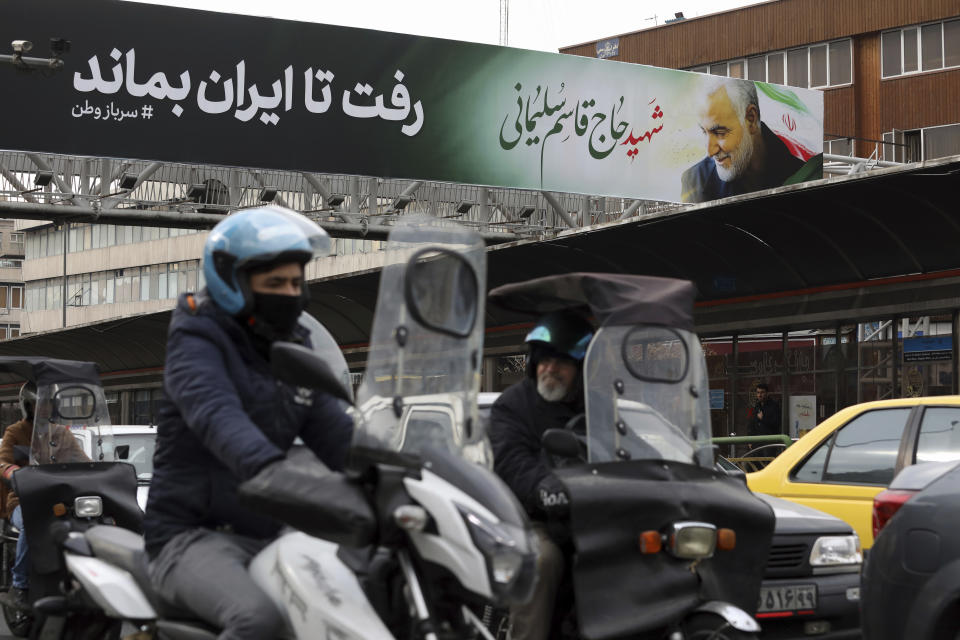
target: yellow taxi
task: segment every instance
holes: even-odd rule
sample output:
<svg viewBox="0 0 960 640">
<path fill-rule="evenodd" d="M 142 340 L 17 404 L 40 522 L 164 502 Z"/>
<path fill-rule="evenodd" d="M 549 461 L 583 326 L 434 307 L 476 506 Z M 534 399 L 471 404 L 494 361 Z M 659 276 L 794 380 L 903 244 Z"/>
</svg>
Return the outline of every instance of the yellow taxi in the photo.
<svg viewBox="0 0 960 640">
<path fill-rule="evenodd" d="M 849 523 L 859 535 L 863 549 L 873 545 L 872 506 L 874 497 L 885 488 L 902 468 L 919 462 L 960 460 L 960 396 L 935 396 L 868 402 L 845 408 L 820 424 L 780 454 L 762 470 L 747 474 L 748 485 L 754 491 L 787 499 L 831 514 Z"/>
</svg>

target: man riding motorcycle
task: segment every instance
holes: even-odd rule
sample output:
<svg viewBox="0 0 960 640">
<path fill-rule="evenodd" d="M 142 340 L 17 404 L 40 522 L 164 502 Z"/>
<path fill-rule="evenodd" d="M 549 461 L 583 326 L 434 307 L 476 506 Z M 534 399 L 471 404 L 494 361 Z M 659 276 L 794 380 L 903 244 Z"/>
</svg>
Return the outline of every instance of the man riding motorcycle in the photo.
<svg viewBox="0 0 960 640">
<path fill-rule="evenodd" d="M 21 386 L 19 397 L 22 419 L 6 427 L 0 447 L 0 473 L 8 482 L 12 475 L 20 466 L 17 462 L 16 447 L 29 450 L 33 431 L 33 421 L 37 397 L 36 386 L 28 381 Z M 18 537 L 14 564 L 11 570 L 11 578 L 12 586 L 6 597 L 10 605 L 22 608 L 28 607 L 27 591 L 29 584 L 29 553 L 26 536 L 22 535 Z M 23 519 L 18 497 L 13 490 L 9 489 L 6 496 L 4 517 L 10 520 L 12 525 L 23 532 Z"/>
<path fill-rule="evenodd" d="M 22 419 L 6 427 L 0 447 L 0 473 L 8 487 L 14 473 L 26 462 L 34 434 L 34 418 L 37 405 L 37 388 L 34 382 L 26 382 L 21 387 L 19 396 Z M 7 490 L 5 516 L 20 533 L 17 539 L 15 560 L 11 570 L 11 578 L 12 586 L 6 597 L 7 604 L 20 609 L 29 609 L 29 549 L 19 497 L 13 489 Z M 51 444 L 57 443 L 56 447 L 49 447 L 68 462 L 75 459 L 87 459 L 79 443 L 67 432 L 46 438 Z"/>
<path fill-rule="evenodd" d="M 294 387 L 276 379 L 269 368 L 270 346 L 276 340 L 309 343 L 308 330 L 297 322 L 308 298 L 303 269 L 308 261 L 329 251 L 330 239 L 320 227 L 292 211 L 270 206 L 233 213 L 211 231 L 204 248 L 203 269 L 207 287 L 198 294 L 182 294 L 170 324 L 152 484 L 144 522 L 146 548 L 149 555 L 151 580 L 163 599 L 222 629 L 221 638 L 256 639 L 275 637 L 282 626 L 281 613 L 249 576 L 246 565 L 279 531 L 281 524 L 239 505 L 236 486 L 283 458 L 297 436 L 332 469 L 343 468 L 352 433 L 352 422 L 333 396 Z"/>
<path fill-rule="evenodd" d="M 516 607 L 511 612 L 513 622 L 512 637 L 518 640 L 547 638 L 558 587 L 564 572 L 564 532 L 548 526 L 546 522 L 550 517 L 562 516 L 568 508 L 569 500 L 563 485 L 552 472 L 555 463 L 541 445 L 541 436 L 546 429 L 565 427 L 572 418 L 584 413 L 582 362 L 593 333 L 591 325 L 575 312 L 553 312 L 542 317 L 525 339 L 529 349 L 525 378 L 503 392 L 491 409 L 490 436 L 494 453 L 495 471 L 515 493 L 535 523 L 535 530 L 540 541 L 539 578 L 533 597 L 528 604 Z"/>
</svg>

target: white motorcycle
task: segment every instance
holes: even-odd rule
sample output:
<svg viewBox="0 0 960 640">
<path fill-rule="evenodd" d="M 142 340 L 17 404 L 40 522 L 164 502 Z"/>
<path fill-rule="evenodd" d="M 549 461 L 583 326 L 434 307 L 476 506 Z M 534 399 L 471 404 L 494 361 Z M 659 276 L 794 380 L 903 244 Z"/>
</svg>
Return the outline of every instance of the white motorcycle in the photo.
<svg viewBox="0 0 960 640">
<path fill-rule="evenodd" d="M 508 488 L 488 468 L 472 462 L 483 439 L 475 409 L 482 349 L 485 255 L 482 241 L 469 231 L 425 227 L 400 227 L 391 234 L 381 281 L 365 380 L 358 392 L 356 428 L 348 473 L 329 472 L 309 451 L 297 451 L 240 487 L 241 500 L 297 530 L 280 536 L 251 561 L 250 574 L 285 615 L 288 638 L 379 640 L 397 639 L 492 638 L 477 614 L 488 602 L 503 607 L 530 597 L 536 577 L 536 547 L 526 516 Z M 116 527 L 96 527 L 69 536 L 64 547 L 65 562 L 77 586 L 110 616 L 137 625 L 145 637 L 189 640 L 215 637 L 218 631 L 169 608 L 151 589 L 141 537 Z M 275 344 L 271 362 L 278 377 L 297 386 L 321 389 L 349 401 L 352 395 L 344 359 L 332 339 L 317 323 L 312 350 L 293 344 Z M 404 400 L 427 397 L 451 410 L 418 411 L 413 421 Z"/>
</svg>

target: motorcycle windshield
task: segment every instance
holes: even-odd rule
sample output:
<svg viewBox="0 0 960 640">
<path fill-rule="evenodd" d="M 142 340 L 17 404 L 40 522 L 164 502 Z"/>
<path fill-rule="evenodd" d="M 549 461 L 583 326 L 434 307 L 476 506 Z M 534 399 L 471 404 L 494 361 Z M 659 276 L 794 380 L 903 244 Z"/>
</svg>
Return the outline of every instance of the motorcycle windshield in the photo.
<svg viewBox="0 0 960 640">
<path fill-rule="evenodd" d="M 397 227 L 390 235 L 386 251 L 386 264 L 382 272 L 365 376 L 357 394 L 358 421 L 353 442 L 355 450 L 373 450 L 418 455 L 424 447 L 436 447 L 468 458 L 483 440 L 476 408 L 482 350 L 485 283 L 485 246 L 478 234 L 460 227 L 410 226 Z"/>
<path fill-rule="evenodd" d="M 709 406 L 705 397 L 708 387 L 705 359 L 697 336 L 690 331 L 663 326 L 638 324 L 604 326 L 597 331 L 589 347 L 584 364 L 588 458 L 591 463 L 645 459 L 667 460 L 712 467 Z"/>
<path fill-rule="evenodd" d="M 303 312 L 298 320 L 299 324 L 308 330 L 311 348 L 330 368 L 332 373 L 338 378 L 344 390 L 352 392 L 352 386 L 349 368 L 344 355 L 336 340 L 325 326 L 307 312 Z"/>
<path fill-rule="evenodd" d="M 40 465 L 82 462 L 100 462 L 121 459 L 114 446 L 106 400 L 102 389 L 99 385 L 77 382 L 66 382 L 38 386 L 30 459 L 30 465 Z"/>
</svg>

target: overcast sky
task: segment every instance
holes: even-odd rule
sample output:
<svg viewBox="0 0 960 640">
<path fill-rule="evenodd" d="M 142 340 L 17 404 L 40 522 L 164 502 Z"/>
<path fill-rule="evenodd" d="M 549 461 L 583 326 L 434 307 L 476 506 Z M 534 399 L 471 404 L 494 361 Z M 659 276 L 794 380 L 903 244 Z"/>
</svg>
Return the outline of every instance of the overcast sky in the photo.
<svg viewBox="0 0 960 640">
<path fill-rule="evenodd" d="M 302 0 L 139 0 L 159 4 L 366 28 L 498 45 L 500 0 L 323 0 L 310 2 Z M 679 12 L 690 18 L 757 3 L 757 0 L 662 0 L 657 2 L 644 0 L 511 0 L 509 8 L 509 46 L 553 52 L 562 47 L 652 27 Z"/>
</svg>

